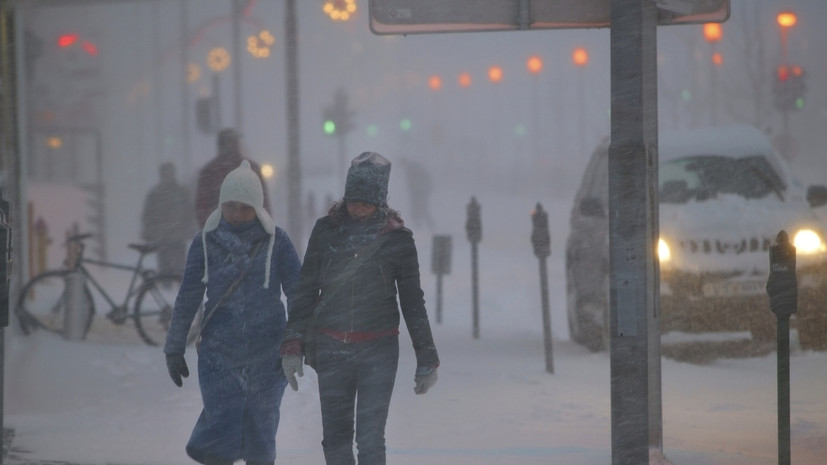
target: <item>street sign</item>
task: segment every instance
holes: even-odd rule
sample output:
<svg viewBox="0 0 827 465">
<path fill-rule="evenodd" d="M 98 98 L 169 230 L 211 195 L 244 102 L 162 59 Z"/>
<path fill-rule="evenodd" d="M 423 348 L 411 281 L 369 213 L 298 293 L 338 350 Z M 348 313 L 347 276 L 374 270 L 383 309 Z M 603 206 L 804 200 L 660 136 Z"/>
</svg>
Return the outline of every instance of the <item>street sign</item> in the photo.
<svg viewBox="0 0 827 465">
<path fill-rule="evenodd" d="M 378 35 L 521 30 L 610 27 L 610 0 L 369 0 L 370 27 L 372 32 Z M 658 25 L 722 22 L 727 20 L 730 13 L 730 0 L 656 0 L 658 8 Z"/>
</svg>

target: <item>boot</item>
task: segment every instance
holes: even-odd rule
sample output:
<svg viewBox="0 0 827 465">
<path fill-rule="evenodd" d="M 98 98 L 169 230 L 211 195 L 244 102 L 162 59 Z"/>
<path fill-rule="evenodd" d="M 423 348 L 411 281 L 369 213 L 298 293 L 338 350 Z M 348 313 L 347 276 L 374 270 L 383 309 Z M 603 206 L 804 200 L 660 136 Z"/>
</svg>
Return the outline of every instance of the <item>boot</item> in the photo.
<svg viewBox="0 0 827 465">
<path fill-rule="evenodd" d="M 204 465 L 233 465 L 233 460 L 224 459 L 208 455 L 204 456 Z"/>
</svg>

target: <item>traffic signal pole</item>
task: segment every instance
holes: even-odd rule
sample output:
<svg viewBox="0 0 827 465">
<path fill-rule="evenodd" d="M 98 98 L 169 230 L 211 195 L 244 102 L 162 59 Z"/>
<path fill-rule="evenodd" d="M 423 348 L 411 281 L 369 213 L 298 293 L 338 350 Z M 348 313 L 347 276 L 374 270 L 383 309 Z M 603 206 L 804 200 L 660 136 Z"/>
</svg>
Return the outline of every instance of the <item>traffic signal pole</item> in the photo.
<svg viewBox="0 0 827 465">
<path fill-rule="evenodd" d="M 285 64 L 286 72 L 287 134 L 288 141 L 287 166 L 288 175 L 286 180 L 288 192 L 288 232 L 302 254 L 303 242 L 302 189 L 302 176 L 300 152 L 300 125 L 298 51 L 298 23 L 296 13 L 295 0 L 285 0 L 285 41 L 286 55 Z"/>
<path fill-rule="evenodd" d="M 660 425 L 660 365 L 659 348 L 660 334 L 657 313 L 659 293 L 659 280 L 654 244 L 658 237 L 657 158 L 657 70 L 656 66 L 657 20 L 657 3 L 637 0 L 612 0 L 610 38 L 611 62 L 611 142 L 609 150 L 610 348 L 611 418 L 612 465 L 649 464 L 649 448 L 662 449 Z"/>
</svg>

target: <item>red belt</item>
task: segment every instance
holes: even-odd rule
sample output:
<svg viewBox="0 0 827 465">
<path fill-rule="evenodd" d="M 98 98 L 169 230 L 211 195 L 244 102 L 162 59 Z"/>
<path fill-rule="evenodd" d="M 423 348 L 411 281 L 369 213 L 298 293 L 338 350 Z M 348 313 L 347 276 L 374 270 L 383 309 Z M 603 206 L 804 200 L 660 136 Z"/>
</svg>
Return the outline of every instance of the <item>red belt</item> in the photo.
<svg viewBox="0 0 827 465">
<path fill-rule="evenodd" d="M 399 334 L 398 326 L 387 330 L 376 332 L 346 332 L 338 331 L 326 328 L 318 328 L 319 332 L 339 341 L 346 343 L 355 343 L 373 340 L 381 337 Z"/>
</svg>

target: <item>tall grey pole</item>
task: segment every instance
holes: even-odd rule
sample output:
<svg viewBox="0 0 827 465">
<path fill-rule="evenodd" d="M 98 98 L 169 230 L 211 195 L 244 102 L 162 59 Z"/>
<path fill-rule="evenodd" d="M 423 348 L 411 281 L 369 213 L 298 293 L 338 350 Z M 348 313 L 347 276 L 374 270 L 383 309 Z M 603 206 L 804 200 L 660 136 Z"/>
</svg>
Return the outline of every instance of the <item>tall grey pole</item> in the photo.
<svg viewBox="0 0 827 465">
<path fill-rule="evenodd" d="M 187 79 L 189 71 L 189 48 L 188 19 L 187 0 L 179 0 L 179 28 L 181 47 L 181 68 L 182 73 L 180 81 L 181 87 L 182 118 L 181 122 L 182 126 L 182 170 L 185 176 L 189 176 L 192 166 L 190 140 L 190 114 L 189 83 Z"/>
<path fill-rule="evenodd" d="M 152 67 L 152 101 L 153 125 L 152 129 L 154 141 L 155 163 L 153 173 L 157 173 L 157 167 L 162 163 L 164 148 L 162 131 L 164 126 L 162 106 L 161 101 L 163 97 L 162 94 L 160 58 L 162 54 L 161 47 L 161 5 L 160 0 L 154 0 L 151 7 L 152 25 L 152 55 L 159 61 L 158 65 Z"/>
<path fill-rule="evenodd" d="M 285 32 L 287 85 L 286 89 L 287 111 L 288 163 L 287 169 L 288 207 L 288 232 L 301 253 L 303 238 L 301 198 L 302 194 L 300 152 L 300 121 L 298 65 L 298 36 L 295 0 L 285 0 Z"/>
<path fill-rule="evenodd" d="M 660 448 L 659 427 L 653 425 L 650 408 L 650 395 L 660 388 L 660 381 L 649 377 L 653 371 L 659 374 L 659 361 L 650 360 L 660 341 L 656 338 L 659 279 L 654 246 L 658 236 L 658 208 L 657 187 L 657 111 L 656 46 L 657 11 L 655 1 L 612 0 L 610 37 L 611 59 L 611 142 L 609 150 L 610 300 L 610 356 L 612 465 L 648 464 L 650 444 L 655 441 Z"/>
<path fill-rule="evenodd" d="M 233 17 L 232 24 L 232 41 L 233 51 L 231 61 L 233 69 L 234 101 L 234 123 L 236 130 L 243 134 L 242 107 L 242 70 L 241 59 L 242 61 L 241 34 L 240 28 L 242 9 L 242 0 L 233 0 L 232 5 L 233 10 L 232 13 Z"/>
</svg>

